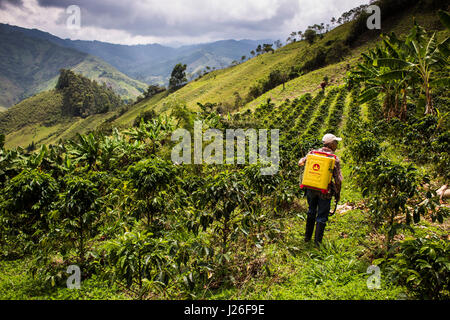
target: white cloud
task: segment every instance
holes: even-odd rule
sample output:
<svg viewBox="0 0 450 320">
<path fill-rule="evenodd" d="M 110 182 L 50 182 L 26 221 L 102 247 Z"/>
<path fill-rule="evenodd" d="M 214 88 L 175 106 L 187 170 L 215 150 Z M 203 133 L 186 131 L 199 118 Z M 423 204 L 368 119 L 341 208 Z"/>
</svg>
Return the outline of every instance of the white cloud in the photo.
<svg viewBox="0 0 450 320">
<path fill-rule="evenodd" d="M 126 44 L 149 43 L 157 42 L 164 44 L 175 42 L 194 43 L 233 38 L 238 39 L 285 39 L 291 31 L 305 30 L 308 25 L 323 22 L 328 23 L 332 16 L 340 16 L 343 12 L 369 1 L 365 0 L 214 0 L 144 0 L 139 1 L 101 0 L 23 0 L 21 6 L 19 2 L 12 1 L 0 2 L 0 22 L 43 30 L 64 38 L 102 41 Z M 81 30 L 70 30 L 64 25 L 67 18 L 65 8 L 73 3 L 81 7 Z"/>
</svg>

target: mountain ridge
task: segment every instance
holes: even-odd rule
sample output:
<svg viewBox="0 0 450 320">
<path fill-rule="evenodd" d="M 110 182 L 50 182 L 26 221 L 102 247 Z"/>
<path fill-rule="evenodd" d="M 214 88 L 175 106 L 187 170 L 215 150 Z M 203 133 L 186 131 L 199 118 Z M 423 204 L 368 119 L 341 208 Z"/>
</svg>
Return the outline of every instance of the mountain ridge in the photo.
<svg viewBox="0 0 450 320">
<path fill-rule="evenodd" d="M 78 40 L 62 39 L 47 32 L 36 29 L 28 29 L 7 24 L 0 24 L 0 26 L 7 29 L 21 32 L 30 37 L 49 41 L 59 46 L 72 49 L 95 56 L 110 64 L 118 70 L 130 77 L 149 84 L 167 84 L 169 79 L 170 74 L 174 65 L 181 62 L 188 65 L 188 73 L 194 73 L 208 66 L 211 68 L 223 68 L 227 66 L 234 60 L 240 60 L 243 55 L 249 56 L 251 50 L 253 50 L 260 44 L 274 41 L 269 39 L 256 40 L 244 39 L 240 40 L 228 39 L 196 44 L 186 45 L 175 48 L 155 43 L 151 44 L 127 45 L 109 43 L 96 40 Z M 207 53 L 214 54 L 217 58 L 208 61 L 210 65 L 204 65 L 198 62 L 204 57 L 198 57 L 198 50 L 203 50 Z M 190 66 L 195 64 L 195 68 Z"/>
<path fill-rule="evenodd" d="M 146 89 L 147 85 L 131 78 L 120 72 L 105 62 L 91 55 L 69 48 L 59 46 L 44 39 L 36 39 L 16 30 L 8 28 L 0 23 L 0 38 L 2 45 L 0 49 L 0 106 L 9 107 L 37 93 L 51 89 L 55 85 L 60 69 L 80 68 L 85 71 L 84 75 L 96 80 L 104 82 L 113 87 L 122 89 L 120 93 L 127 100 L 134 99 Z M 102 72 L 106 72 L 109 76 L 99 77 Z"/>
</svg>

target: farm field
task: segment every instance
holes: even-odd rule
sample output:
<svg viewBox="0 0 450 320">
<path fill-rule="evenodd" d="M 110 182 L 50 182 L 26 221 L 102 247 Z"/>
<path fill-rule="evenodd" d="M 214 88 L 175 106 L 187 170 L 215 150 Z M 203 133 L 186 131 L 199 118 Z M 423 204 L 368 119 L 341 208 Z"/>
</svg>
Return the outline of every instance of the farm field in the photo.
<svg viewBox="0 0 450 320">
<path fill-rule="evenodd" d="M 259 54 L 227 68 L 211 71 L 192 81 L 167 88 L 149 87 L 144 95 L 128 105 L 110 88 L 63 68 L 54 88 L 37 94 L 0 113 L 0 300 L 444 300 L 450 298 L 449 223 L 450 206 L 448 197 L 450 125 L 449 57 L 450 15 L 446 10 L 429 9 L 424 3 L 379 0 L 382 10 L 392 10 L 384 35 L 360 29 L 366 18 L 362 13 L 328 32 L 317 33 L 311 43 L 306 38 Z M 315 219 L 315 237 L 305 241 L 305 233 L 311 220 L 312 191 L 299 188 L 305 172 L 299 160 L 325 146 L 340 159 L 327 171 L 333 177 L 327 191 L 333 195 L 326 223 Z M 319 223 L 326 225 L 322 240 L 317 238 Z M 342 189 L 336 179 L 342 169 Z M 328 133 L 334 135 L 332 142 L 324 141 Z M 242 130 L 244 141 L 235 133 Z M 231 131 L 237 136 L 226 139 Z"/>
</svg>

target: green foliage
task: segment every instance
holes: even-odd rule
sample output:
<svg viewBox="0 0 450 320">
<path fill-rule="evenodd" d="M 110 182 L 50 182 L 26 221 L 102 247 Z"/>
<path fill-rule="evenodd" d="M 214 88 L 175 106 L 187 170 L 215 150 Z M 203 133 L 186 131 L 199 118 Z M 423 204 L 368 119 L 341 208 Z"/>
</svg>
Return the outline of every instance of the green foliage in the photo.
<svg viewBox="0 0 450 320">
<path fill-rule="evenodd" d="M 10 250 L 14 253 L 21 254 L 20 250 L 26 249 L 29 245 L 37 243 L 42 235 L 49 229 L 49 213 L 52 207 L 52 204 L 59 190 L 59 186 L 53 177 L 36 169 L 26 169 L 6 183 L 6 187 L 2 188 L 0 199 L 4 199 L 0 206 L 1 232 L 3 245 L 8 245 L 2 249 L 7 256 Z M 15 248 L 10 245 L 15 242 L 13 238 L 20 239 L 20 243 L 16 243 Z"/>
<path fill-rule="evenodd" d="M 181 88 L 187 81 L 185 72 L 187 68 L 187 65 L 182 65 L 184 64 L 178 63 L 174 68 L 171 74 L 171 77 L 169 81 L 169 91 L 173 92 Z"/>
<path fill-rule="evenodd" d="M 150 286 L 156 284 L 165 285 L 161 281 L 153 280 L 158 275 L 160 280 L 165 278 L 164 272 L 167 272 L 167 264 L 163 249 L 166 247 L 164 241 L 153 239 L 151 233 L 131 232 L 127 232 L 117 239 L 109 242 L 105 245 L 107 263 L 113 266 L 112 279 L 124 281 L 129 289 L 133 284 L 137 284 L 138 288 L 138 295 L 140 299 L 152 287 Z"/>
<path fill-rule="evenodd" d="M 436 207 L 430 200 L 433 196 L 430 192 L 426 193 L 429 200 L 419 205 L 415 202 L 416 208 L 412 211 L 409 205 L 416 197 L 420 199 L 419 195 L 421 180 L 416 168 L 410 164 L 396 164 L 386 158 L 378 157 L 370 162 L 366 162 L 364 166 L 357 166 L 356 179 L 362 191 L 363 197 L 368 197 L 369 207 L 373 223 L 378 226 L 386 223 L 386 246 L 389 248 L 394 237 L 398 229 L 405 228 L 406 225 L 395 221 L 395 217 L 402 212 L 405 216 L 407 226 L 411 221 L 411 215 L 413 215 L 415 224 L 420 221 L 420 216 L 429 210 L 434 212 Z"/>
<path fill-rule="evenodd" d="M 75 162 L 84 162 L 88 164 L 90 168 L 95 168 L 100 152 L 100 141 L 95 137 L 93 133 L 86 136 L 78 134 L 77 135 L 79 141 L 78 143 L 74 141 L 69 141 L 70 148 L 68 153 L 75 157 L 74 158 Z"/>
<path fill-rule="evenodd" d="M 57 237 L 65 243 L 70 248 L 77 248 L 78 256 L 80 263 L 83 264 L 85 259 L 85 254 L 86 240 L 96 235 L 96 225 L 101 219 L 101 214 L 102 200 L 97 186 L 90 180 L 80 177 L 68 177 L 65 181 L 65 191 L 60 196 L 58 203 L 58 209 L 53 212 L 52 217 L 55 221 L 59 229 L 54 231 L 57 233 Z M 63 246 L 64 253 L 67 247 Z"/>
<path fill-rule="evenodd" d="M 395 282 L 406 286 L 418 299 L 448 299 L 450 294 L 448 279 L 450 275 L 449 244 L 447 240 L 418 238 L 409 240 L 402 241 L 399 246 L 399 251 L 394 257 L 387 260 L 385 264 L 388 276 Z"/>
<path fill-rule="evenodd" d="M 154 219 L 161 215 L 164 208 L 167 195 L 165 191 L 170 185 L 176 174 L 176 167 L 170 162 L 156 158 L 154 159 L 143 160 L 128 168 L 127 172 L 129 177 L 137 191 L 136 196 L 139 201 L 139 205 L 136 210 L 138 216 L 146 216 L 148 226 L 151 226 L 155 222 Z"/>
<path fill-rule="evenodd" d="M 255 99 L 265 93 L 282 84 L 284 84 L 290 79 L 287 73 L 277 69 L 271 72 L 266 80 L 261 80 L 255 85 L 250 88 L 248 95 L 248 99 Z"/>
<path fill-rule="evenodd" d="M 63 91 L 64 99 L 63 112 L 75 116 L 79 116 L 85 118 L 93 114 L 104 113 L 118 108 L 122 106 L 121 98 L 115 94 L 113 90 L 109 88 L 104 84 L 102 86 L 98 85 L 96 81 L 92 81 L 80 75 L 76 75 L 73 71 L 62 69 L 56 87 L 57 90 Z"/>
<path fill-rule="evenodd" d="M 346 150 L 347 153 L 352 160 L 355 166 L 355 170 L 358 171 L 360 167 L 365 166 L 367 162 L 375 160 L 379 156 L 381 155 L 382 149 L 379 142 L 371 132 L 367 132 L 367 134 L 356 139 L 354 139 L 355 142 L 349 146 L 348 150 Z"/>
<path fill-rule="evenodd" d="M 342 60 L 346 56 L 350 53 L 349 47 L 344 44 L 342 40 L 336 40 L 329 46 L 318 45 L 306 52 L 304 56 L 304 62 L 300 69 L 301 72 L 305 73 L 313 71 L 330 64 L 336 63 Z"/>
<path fill-rule="evenodd" d="M 150 85 L 145 93 L 145 98 L 150 98 L 156 95 L 157 94 L 161 93 L 167 90 L 165 89 L 167 88 L 157 85 Z"/>
<path fill-rule="evenodd" d="M 317 36 L 317 34 L 315 30 L 311 29 L 307 29 L 304 33 L 305 40 L 310 44 L 313 44 Z"/>
<path fill-rule="evenodd" d="M 435 32 L 430 38 L 426 34 L 425 29 L 421 27 L 414 20 L 414 27 L 407 36 L 406 41 L 399 40 L 394 33 L 383 36 L 383 46 L 369 51 L 367 54 L 363 54 L 364 62 L 359 64 L 348 76 L 348 82 L 352 85 L 364 85 L 365 88 L 360 97 L 360 103 L 368 102 L 378 97 L 382 92 L 385 96 L 383 106 L 383 113 L 386 118 L 398 117 L 402 120 L 406 120 L 408 91 L 413 90 L 416 85 L 425 96 L 425 114 L 431 114 L 435 113 L 432 97 L 433 86 L 448 82 L 448 39 L 437 42 Z M 443 70 L 443 74 L 437 75 Z"/>
<path fill-rule="evenodd" d="M 140 125 L 141 121 L 148 122 L 156 117 L 156 114 L 154 110 L 150 110 L 148 111 L 142 112 L 138 115 L 134 121 L 133 126 L 133 127 L 137 127 Z"/>
</svg>

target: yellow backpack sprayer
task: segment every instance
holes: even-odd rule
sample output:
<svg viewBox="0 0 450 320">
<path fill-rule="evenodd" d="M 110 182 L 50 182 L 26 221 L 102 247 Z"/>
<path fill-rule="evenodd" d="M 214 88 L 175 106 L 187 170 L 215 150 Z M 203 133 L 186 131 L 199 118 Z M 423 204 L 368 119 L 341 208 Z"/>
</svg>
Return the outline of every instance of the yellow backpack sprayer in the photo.
<svg viewBox="0 0 450 320">
<path fill-rule="evenodd" d="M 326 196 L 329 192 L 328 187 L 331 182 L 333 171 L 335 167 L 336 160 L 336 156 L 332 154 L 318 151 L 313 151 L 312 153 L 307 155 L 305 167 L 302 180 L 300 187 L 302 189 L 309 189 L 319 191 Z M 334 212 L 330 212 L 330 216 L 334 215 L 337 209 L 337 200 Z"/>
</svg>

